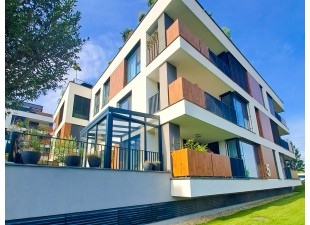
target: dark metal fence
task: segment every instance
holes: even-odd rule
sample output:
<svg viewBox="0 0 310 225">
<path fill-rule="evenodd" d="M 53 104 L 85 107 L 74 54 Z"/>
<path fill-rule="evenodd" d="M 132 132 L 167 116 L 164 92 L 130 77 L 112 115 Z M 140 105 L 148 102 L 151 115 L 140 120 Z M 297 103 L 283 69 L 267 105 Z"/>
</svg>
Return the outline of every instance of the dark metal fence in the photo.
<svg viewBox="0 0 310 225">
<path fill-rule="evenodd" d="M 66 166 L 66 157 L 71 156 L 79 156 L 79 167 L 90 167 L 88 160 L 89 156 L 97 156 L 101 162 L 98 168 L 106 168 L 126 170 L 143 170 L 143 163 L 147 160 L 151 162 L 160 161 L 159 153 L 145 150 L 127 148 L 123 148 L 118 146 L 110 146 L 82 141 L 78 141 L 74 139 L 64 139 L 36 134 L 28 134 L 16 132 L 6 134 L 6 152 L 8 155 L 8 162 L 23 163 L 21 156 L 22 152 L 28 151 L 36 151 L 41 153 L 40 160 L 37 164 L 52 166 Z"/>
</svg>

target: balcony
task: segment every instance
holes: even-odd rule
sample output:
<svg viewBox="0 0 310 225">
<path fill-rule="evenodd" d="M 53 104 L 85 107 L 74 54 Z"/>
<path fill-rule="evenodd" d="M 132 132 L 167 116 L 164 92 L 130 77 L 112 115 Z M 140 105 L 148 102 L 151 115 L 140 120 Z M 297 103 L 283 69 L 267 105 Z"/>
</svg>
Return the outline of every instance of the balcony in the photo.
<svg viewBox="0 0 310 225">
<path fill-rule="evenodd" d="M 185 99 L 211 112 L 226 120 L 227 120 L 237 125 L 236 113 L 235 109 L 227 105 L 214 97 L 208 93 L 203 91 L 197 84 L 193 84 L 189 81 L 182 77 L 180 77 L 169 85 L 169 99 L 170 105 Z"/>
<path fill-rule="evenodd" d="M 147 64 L 151 63 L 158 55 L 159 53 L 159 45 L 158 34 L 158 30 L 156 29 L 149 37 L 147 40 Z"/>
<path fill-rule="evenodd" d="M 287 126 L 286 121 L 277 113 L 275 111 L 275 115 L 274 115 L 286 128 Z"/>
</svg>

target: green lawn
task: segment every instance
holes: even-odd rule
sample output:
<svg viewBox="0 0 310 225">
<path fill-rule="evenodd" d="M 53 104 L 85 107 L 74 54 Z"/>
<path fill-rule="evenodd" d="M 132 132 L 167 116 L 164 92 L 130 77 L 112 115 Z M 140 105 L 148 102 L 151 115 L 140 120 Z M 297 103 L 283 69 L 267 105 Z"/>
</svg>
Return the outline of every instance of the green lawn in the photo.
<svg viewBox="0 0 310 225">
<path fill-rule="evenodd" d="M 296 194 L 273 202 L 236 213 L 232 215 L 218 218 L 205 224 L 212 225 L 253 225 L 270 224 L 277 225 L 275 224 L 292 225 L 301 225 L 305 224 L 305 185 L 303 181 L 303 185 L 295 188 Z"/>
</svg>

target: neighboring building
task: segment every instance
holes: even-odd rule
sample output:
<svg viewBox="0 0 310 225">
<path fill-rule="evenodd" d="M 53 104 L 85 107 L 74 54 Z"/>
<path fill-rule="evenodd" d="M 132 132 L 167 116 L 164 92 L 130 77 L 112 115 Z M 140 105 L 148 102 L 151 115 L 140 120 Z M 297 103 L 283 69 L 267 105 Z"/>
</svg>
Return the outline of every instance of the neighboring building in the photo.
<svg viewBox="0 0 310 225">
<path fill-rule="evenodd" d="M 6 115 L 5 124 L 5 128 L 9 130 L 9 129 L 11 125 L 16 125 L 18 121 L 22 121 L 23 123 L 27 118 L 29 121 L 29 126 L 32 128 L 36 128 L 40 127 L 45 129 L 48 132 L 52 132 L 53 128 L 53 116 L 52 114 L 44 113 L 43 110 L 43 106 L 25 102 L 22 107 L 17 110 L 10 110 L 8 115 Z"/>
<path fill-rule="evenodd" d="M 91 98 L 91 91 L 92 85 L 82 81 L 74 79 L 74 80 L 69 82 L 60 100 L 57 108 L 54 114 L 54 118 L 53 118 L 55 126 L 54 131 L 54 136 L 61 138 L 65 138 L 71 135 L 79 140 L 80 132 L 89 122 L 90 117 L 89 113 Z"/>
<path fill-rule="evenodd" d="M 34 172 L 42 177 L 46 174 L 54 179 L 44 179 L 44 186 L 53 185 L 53 190 L 48 192 L 48 207 L 37 195 L 35 200 L 26 197 L 18 198 L 18 204 L 10 204 L 9 219 L 32 217 L 46 220 L 53 219 L 74 224 L 144 224 L 243 203 L 290 192 L 293 187 L 302 184 L 295 173 L 289 170 L 286 162 L 294 158 L 290 145 L 280 137 L 289 134 L 289 130 L 284 120 L 279 114 L 285 110 L 282 101 L 221 29 L 195 0 L 158 0 L 92 88 L 70 82 L 54 115 L 56 125 L 55 134 L 64 137 L 80 134 L 82 141 L 88 141 L 87 153 L 98 151 L 102 157 L 102 169 L 39 168 L 28 168 L 24 175 Z M 176 149 L 183 149 L 184 141 L 194 138 L 202 144 L 206 144 L 213 153 L 204 159 L 196 155 L 194 166 L 196 172 L 206 167 L 207 176 L 198 174 L 183 176 L 181 169 L 174 166 Z M 161 162 L 163 172 L 135 172 L 143 169 L 144 160 Z M 21 208 L 31 201 L 35 201 L 36 208 L 23 213 Z M 13 167 L 9 168 L 12 173 L 20 168 Z M 12 179 L 8 183 L 13 187 L 16 182 Z M 19 217 L 11 212 L 20 212 Z M 82 165 L 87 166 L 85 158 Z M 183 159 L 191 156 L 184 154 Z M 15 190 L 7 195 L 16 194 Z"/>
</svg>

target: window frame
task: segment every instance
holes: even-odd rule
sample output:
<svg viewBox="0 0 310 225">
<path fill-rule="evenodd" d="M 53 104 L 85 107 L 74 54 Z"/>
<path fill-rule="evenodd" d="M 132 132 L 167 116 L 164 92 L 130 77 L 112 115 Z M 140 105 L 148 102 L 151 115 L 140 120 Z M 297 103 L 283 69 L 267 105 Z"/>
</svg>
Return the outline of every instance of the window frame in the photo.
<svg viewBox="0 0 310 225">
<path fill-rule="evenodd" d="M 90 99 L 87 98 L 76 94 L 74 94 L 74 99 L 72 111 L 72 117 L 85 120 L 89 120 L 90 108 Z M 85 101 L 83 100 L 88 100 L 88 113 L 87 117 L 84 118 L 78 117 L 74 115 L 75 113 L 75 109 L 76 97 L 78 98 L 82 98 L 83 101 Z M 84 102 L 83 102 L 82 103 L 83 107 L 84 106 Z M 85 115 L 79 114 L 80 115 L 84 116 Z"/>
<path fill-rule="evenodd" d="M 123 109 L 125 109 L 120 107 L 121 105 L 122 104 L 128 99 L 130 98 L 130 100 L 128 104 L 128 106 L 129 106 L 127 110 L 132 110 L 132 93 L 131 91 L 127 94 L 117 102 L 117 107 Z"/>
<path fill-rule="evenodd" d="M 101 88 L 96 92 L 94 100 L 94 116 L 99 112 L 100 108 L 100 98 Z M 97 107 L 98 105 L 98 109 Z M 97 108 L 97 112 L 96 110 Z"/>
<path fill-rule="evenodd" d="M 126 84 L 130 83 L 141 71 L 141 51 L 140 40 L 133 48 L 126 57 L 125 59 L 126 61 L 126 69 L 125 73 L 126 77 L 126 81 L 125 79 Z M 137 59 L 134 61 L 136 62 L 135 65 L 134 70 L 135 68 L 134 75 L 129 74 L 129 63 L 133 58 Z"/>
<path fill-rule="evenodd" d="M 102 104 L 101 108 L 102 108 L 109 103 L 110 87 L 110 78 L 108 78 L 103 85 L 102 98 Z M 108 95 L 106 97 L 106 91 L 106 87 L 108 87 L 108 93 L 107 93 Z M 104 103 L 105 97 L 107 98 L 107 101 L 105 102 Z"/>
</svg>

